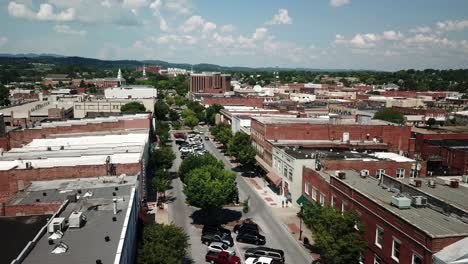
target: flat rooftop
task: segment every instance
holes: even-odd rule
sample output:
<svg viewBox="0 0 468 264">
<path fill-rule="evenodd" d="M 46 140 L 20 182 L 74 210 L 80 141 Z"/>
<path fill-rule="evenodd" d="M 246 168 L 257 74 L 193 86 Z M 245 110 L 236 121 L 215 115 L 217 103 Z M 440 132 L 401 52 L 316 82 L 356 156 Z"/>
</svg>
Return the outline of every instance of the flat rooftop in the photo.
<svg viewBox="0 0 468 264">
<path fill-rule="evenodd" d="M 117 122 L 123 120 L 131 120 L 144 119 L 148 119 L 148 114 L 137 114 L 133 115 L 129 115 L 115 116 L 107 117 L 89 118 L 76 120 L 56 121 L 52 122 L 42 123 L 40 125 L 33 128 L 27 128 L 30 129 L 37 129 L 48 128 L 68 126 L 77 125 L 82 125 L 95 124 L 113 122 Z"/>
<path fill-rule="evenodd" d="M 459 236 L 463 235 L 468 236 L 468 224 L 467 224 L 456 218 L 442 213 L 430 208 L 429 206 L 420 208 L 411 207 L 410 209 L 399 209 L 391 205 L 391 199 L 395 194 L 379 185 L 379 181 L 373 177 L 362 178 L 356 171 L 350 170 L 343 170 L 346 174 L 346 179 L 342 180 L 335 178 L 335 179 L 344 183 L 367 197 L 380 206 L 412 225 L 423 231 L 432 237 L 442 237 Z M 454 189 L 442 185 L 435 188 L 442 192 L 453 192 Z M 330 175 L 335 175 L 335 171 L 327 171 Z M 459 189 L 463 188 L 463 192 L 467 192 L 466 188 L 462 187 Z M 465 198 L 465 205 L 467 200 Z"/>
<path fill-rule="evenodd" d="M 310 125 L 319 124 L 325 124 L 348 125 L 357 125 L 360 124 L 354 120 L 356 119 L 334 119 L 312 118 L 303 118 L 291 117 L 287 118 L 281 117 L 277 117 L 271 116 L 273 117 L 251 117 L 254 119 L 264 124 L 312 124 Z M 376 120 L 372 119 L 367 125 L 398 125 L 392 123 L 380 120 Z"/>
<path fill-rule="evenodd" d="M 63 237 L 55 241 L 54 245 L 49 245 L 48 240 L 51 234 L 46 232 L 37 242 L 35 246 L 22 263 L 31 264 L 95 263 L 97 259 L 101 259 L 102 263 L 114 263 L 123 231 L 125 222 L 129 215 L 129 209 L 133 204 L 135 192 L 136 176 L 127 176 L 123 179 L 119 177 L 107 177 L 87 179 L 64 180 L 41 182 L 34 182 L 26 191 L 28 197 L 23 199 L 35 199 L 35 197 L 44 197 L 41 193 L 48 192 L 47 197 L 56 197 L 61 200 L 68 194 L 77 194 L 80 198 L 75 202 L 69 202 L 66 206 L 57 216 L 67 218 L 74 212 L 82 212 L 86 219 L 85 224 L 80 228 L 65 228 Z M 51 253 L 60 241 L 67 245 L 68 249 L 65 253 L 57 254 Z M 113 210 L 113 198 L 117 198 L 117 215 Z M 106 236 L 110 238 L 109 242 L 104 241 Z M 111 218 L 116 217 L 116 222 Z M 81 195 L 77 191 L 81 189 Z"/>
<path fill-rule="evenodd" d="M 442 127 L 432 128 L 430 129 L 426 128 L 412 127 L 412 132 L 414 132 L 422 134 L 451 134 L 464 133 L 468 133 L 468 126 L 446 126 Z"/>
<path fill-rule="evenodd" d="M 342 145 L 357 146 L 355 147 L 362 146 L 374 146 L 378 148 L 379 147 L 383 149 L 385 149 L 389 146 L 385 143 L 383 143 L 371 141 L 353 141 L 353 140 L 348 143 L 344 143 L 343 141 L 339 140 L 268 140 L 271 144 L 279 146 L 289 145 L 292 146 L 296 145 L 297 146 L 318 145 L 322 144 L 323 145 Z"/>
<path fill-rule="evenodd" d="M 148 133 L 129 133 L 131 134 L 113 135 L 87 136 L 69 137 L 62 137 L 46 139 L 35 139 L 30 143 L 21 148 L 14 148 L 0 156 L 0 170 L 25 169 L 28 163 L 34 168 L 47 168 L 65 166 L 92 165 L 98 165 L 105 164 L 108 157 L 111 163 L 120 164 L 136 163 L 140 161 L 146 145 L 148 141 Z"/>
<path fill-rule="evenodd" d="M 48 116 L 48 110 L 52 108 L 64 108 L 66 109 L 73 108 L 73 102 L 65 101 L 54 101 L 56 102 L 48 101 L 36 101 L 28 103 L 14 106 L 6 108 L 1 109 L 0 112 L 6 117 L 10 117 L 12 111 L 15 118 L 28 118 L 28 112 L 30 112 L 30 116 Z"/>
<path fill-rule="evenodd" d="M 31 216 L 0 217 L 0 231 L 4 239 L 0 239 L 0 246 L 2 250 L 2 254 L 0 256 L 0 264 L 10 264 L 21 252 L 30 240 L 31 241 L 39 231 L 47 222 L 51 215 L 33 215 Z M 12 239 L 5 239 L 7 238 L 14 238 Z"/>
<path fill-rule="evenodd" d="M 425 142 L 432 145 L 449 148 L 453 149 L 468 150 L 468 139 L 446 139 L 442 140 L 426 140 Z"/>
</svg>

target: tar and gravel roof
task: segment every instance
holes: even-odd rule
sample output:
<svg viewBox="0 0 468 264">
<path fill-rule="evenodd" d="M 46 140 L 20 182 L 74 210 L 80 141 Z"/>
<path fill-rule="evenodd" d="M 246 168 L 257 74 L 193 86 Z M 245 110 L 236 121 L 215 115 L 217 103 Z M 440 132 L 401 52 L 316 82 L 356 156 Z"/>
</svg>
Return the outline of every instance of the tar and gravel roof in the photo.
<svg viewBox="0 0 468 264">
<path fill-rule="evenodd" d="M 354 120 L 356 119 L 331 119 L 311 118 L 281 117 L 276 117 L 273 116 L 269 117 L 251 117 L 261 123 L 266 124 L 279 124 L 277 125 L 286 124 L 326 124 L 347 125 L 356 125 L 360 124 Z M 390 123 L 385 121 L 377 120 L 370 120 L 369 125 L 395 125 L 397 124 Z"/>
</svg>

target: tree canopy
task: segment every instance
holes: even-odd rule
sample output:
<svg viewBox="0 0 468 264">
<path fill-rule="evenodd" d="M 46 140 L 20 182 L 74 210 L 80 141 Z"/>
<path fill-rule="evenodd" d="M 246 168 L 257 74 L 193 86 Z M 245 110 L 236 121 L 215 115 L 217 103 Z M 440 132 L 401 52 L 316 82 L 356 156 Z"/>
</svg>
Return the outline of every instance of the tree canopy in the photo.
<svg viewBox="0 0 468 264">
<path fill-rule="evenodd" d="M 130 114 L 146 112 L 146 108 L 145 107 L 142 103 L 138 102 L 129 102 L 121 107 L 121 112 L 124 113 L 132 113 Z"/>
<path fill-rule="evenodd" d="M 151 166 L 157 170 L 161 169 L 165 169 L 167 170 L 171 168 L 172 164 L 176 157 L 174 153 L 171 148 L 166 146 L 163 146 L 153 151 L 152 152 L 150 156 L 150 162 Z"/>
<path fill-rule="evenodd" d="M 221 105 L 217 104 L 212 104 L 214 105 L 210 105 L 206 110 L 206 121 L 211 125 L 215 125 L 215 117 L 218 112 L 222 109 L 224 109 L 225 108 Z"/>
<path fill-rule="evenodd" d="M 160 193 L 170 189 L 171 187 L 171 182 L 170 175 L 168 171 L 163 169 L 157 169 L 155 173 L 153 178 L 151 180 L 151 187 L 155 192 L 159 192 Z"/>
<path fill-rule="evenodd" d="M 187 250 L 189 246 L 189 236 L 185 233 L 183 229 L 174 225 L 169 225 L 154 224 L 145 226 L 143 233 L 143 245 L 138 254 L 138 264 L 181 264 L 184 262 L 184 258 L 187 254 Z"/>
<path fill-rule="evenodd" d="M 189 205 L 204 209 L 211 209 L 220 208 L 224 205 L 234 201 L 237 192 L 236 179 L 235 174 L 232 172 L 215 165 L 208 165 L 190 171 L 186 177 L 185 182 L 184 192 L 186 196 L 186 200 Z"/>
<path fill-rule="evenodd" d="M 404 122 L 404 115 L 399 112 L 391 108 L 386 108 L 374 114 L 374 119 L 382 120 L 394 123 L 401 124 Z"/>
<path fill-rule="evenodd" d="M 252 167 L 255 163 L 255 157 L 256 153 L 254 149 L 251 144 L 250 136 L 246 134 L 241 132 L 237 132 L 228 143 L 228 153 L 236 158 L 242 165 L 246 167 Z"/>
<path fill-rule="evenodd" d="M 157 120 L 166 120 L 168 114 L 170 109 L 168 105 L 163 101 L 162 100 L 158 100 L 155 104 L 154 109 L 154 114 Z"/>
<path fill-rule="evenodd" d="M 364 227 L 361 223 L 359 217 L 353 212 L 346 212 L 342 213 L 334 208 L 329 206 L 321 206 L 317 204 L 313 206 L 305 206 L 302 214 L 305 225 L 313 231 L 315 245 L 320 255 L 321 263 L 345 264 L 352 263 L 358 263 L 359 259 L 364 253 L 367 247 L 364 237 L 365 232 Z"/>
<path fill-rule="evenodd" d="M 10 105 L 9 94 L 9 89 L 2 85 L 0 85 L 0 106 L 6 106 Z"/>
<path fill-rule="evenodd" d="M 199 120 L 196 116 L 190 115 L 191 116 L 187 116 L 184 120 L 184 124 L 192 129 L 197 125 L 198 125 L 199 121 Z"/>
<path fill-rule="evenodd" d="M 224 167 L 222 162 L 217 159 L 212 155 L 208 153 L 206 153 L 202 155 L 196 155 L 192 154 L 185 158 L 182 162 L 179 168 L 179 175 L 180 179 L 184 182 L 185 181 L 185 177 L 193 170 L 201 167 L 210 165 L 211 166 L 216 166 L 220 168 L 221 169 Z"/>
<path fill-rule="evenodd" d="M 231 127 L 223 123 L 221 123 L 217 125 L 210 128 L 211 135 L 212 134 L 215 138 L 215 139 L 222 143 L 226 148 L 228 144 L 232 137 L 232 134 Z"/>
</svg>

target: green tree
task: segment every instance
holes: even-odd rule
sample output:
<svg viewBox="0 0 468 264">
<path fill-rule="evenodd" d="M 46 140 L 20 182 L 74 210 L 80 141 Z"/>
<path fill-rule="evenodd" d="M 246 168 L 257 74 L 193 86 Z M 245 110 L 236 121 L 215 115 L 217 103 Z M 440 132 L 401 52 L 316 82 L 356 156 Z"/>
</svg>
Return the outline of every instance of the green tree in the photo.
<svg viewBox="0 0 468 264">
<path fill-rule="evenodd" d="M 169 115 L 169 120 L 174 121 L 180 120 L 179 119 L 179 115 L 175 110 L 171 109 L 170 108 Z"/>
<path fill-rule="evenodd" d="M 189 237 L 182 228 L 172 225 L 153 224 L 144 227 L 143 234 L 143 245 L 138 254 L 138 264 L 182 264 L 184 260 L 183 259 L 187 254 L 187 250 L 189 246 Z"/>
<path fill-rule="evenodd" d="M 81 80 L 79 86 L 80 87 L 86 87 L 86 84 L 84 80 Z"/>
<path fill-rule="evenodd" d="M 221 123 L 217 125 L 210 128 L 210 131 L 217 141 L 221 142 L 224 146 L 225 147 L 227 147 L 232 137 L 231 127 L 223 123 Z"/>
<path fill-rule="evenodd" d="M 198 119 L 200 120 L 204 120 L 205 116 L 205 107 L 198 102 L 194 101 L 188 101 L 186 105 L 187 105 L 187 108 L 193 111 Z"/>
<path fill-rule="evenodd" d="M 184 109 L 181 114 L 183 118 L 187 118 L 189 116 L 195 116 L 195 112 L 193 110 L 189 109 Z"/>
<path fill-rule="evenodd" d="M 215 125 L 215 117 L 218 112 L 222 109 L 224 109 L 225 108 L 221 105 L 217 104 L 212 104 L 214 105 L 210 105 L 206 110 L 206 121 L 211 125 Z"/>
<path fill-rule="evenodd" d="M 168 105 L 163 101 L 162 100 L 158 100 L 158 102 L 156 102 L 154 108 L 154 112 L 156 119 L 161 120 L 166 120 L 166 116 L 168 115 L 170 109 Z"/>
<path fill-rule="evenodd" d="M 166 143 L 169 139 L 169 133 L 170 127 L 168 123 L 166 122 L 157 120 L 156 123 L 156 128 L 155 126 L 156 134 L 162 144 Z"/>
<path fill-rule="evenodd" d="M 180 107 L 181 106 L 185 105 L 187 101 L 187 99 L 181 96 L 175 96 L 174 99 L 174 103 L 178 106 Z"/>
<path fill-rule="evenodd" d="M 164 169 L 169 170 L 172 166 L 172 164 L 176 157 L 174 153 L 170 147 L 168 147 L 164 146 L 151 152 L 150 159 L 150 166 L 151 166 L 157 170 Z"/>
<path fill-rule="evenodd" d="M 391 108 L 386 108 L 374 114 L 374 119 L 382 120 L 394 123 L 401 124 L 402 124 L 404 120 L 404 115 L 399 112 Z"/>
<path fill-rule="evenodd" d="M 183 160 L 179 168 L 179 176 L 182 182 L 186 181 L 185 180 L 185 178 L 192 170 L 205 166 L 216 166 L 221 169 L 225 167 L 224 166 L 223 163 L 212 155 L 208 153 L 207 153 L 203 155 L 193 155 L 195 154 L 190 155 Z"/>
<path fill-rule="evenodd" d="M 9 89 L 2 85 L 0 85 L 0 106 L 6 106 L 10 105 L 9 94 Z"/>
<path fill-rule="evenodd" d="M 167 105 L 168 104 L 170 106 L 174 104 L 174 98 L 172 97 L 167 97 L 165 100 Z"/>
<path fill-rule="evenodd" d="M 187 116 L 184 120 L 184 125 L 185 125 L 191 128 L 192 130 L 197 124 L 198 126 L 199 120 L 196 116 L 190 115 L 191 116 Z"/>
<path fill-rule="evenodd" d="M 141 113 L 146 112 L 146 108 L 145 107 L 142 103 L 138 102 L 129 102 L 121 107 L 121 112 L 124 113 L 128 113 L 132 114 L 137 113 Z"/>
<path fill-rule="evenodd" d="M 322 263 L 344 264 L 353 263 L 358 263 L 360 258 L 364 253 L 367 247 L 364 237 L 365 232 L 364 227 L 361 223 L 359 217 L 353 212 L 346 212 L 342 213 L 334 208 L 329 206 L 321 206 L 317 204 L 313 206 L 305 206 L 302 215 L 305 225 L 313 231 L 315 245 L 320 255 L 320 259 Z"/>
<path fill-rule="evenodd" d="M 235 175 L 233 172 L 220 168 L 217 166 L 210 165 L 195 169 L 188 173 L 185 180 L 184 192 L 187 197 L 186 200 L 188 204 L 206 210 L 218 208 L 233 201 L 235 197 L 237 190 Z"/>
<path fill-rule="evenodd" d="M 163 169 L 157 169 L 155 173 L 153 178 L 151 180 L 151 186 L 153 190 L 157 193 L 164 193 L 168 190 L 171 189 L 171 182 L 170 175 L 168 171 Z"/>
<path fill-rule="evenodd" d="M 426 123 L 431 127 L 432 127 L 436 124 L 436 120 L 433 118 L 429 118 Z"/>
<path fill-rule="evenodd" d="M 255 157 L 256 153 L 254 149 L 251 144 L 250 136 L 246 134 L 241 132 L 237 132 L 228 143 L 228 153 L 236 158 L 243 166 L 248 167 L 252 167 L 255 163 Z"/>
</svg>

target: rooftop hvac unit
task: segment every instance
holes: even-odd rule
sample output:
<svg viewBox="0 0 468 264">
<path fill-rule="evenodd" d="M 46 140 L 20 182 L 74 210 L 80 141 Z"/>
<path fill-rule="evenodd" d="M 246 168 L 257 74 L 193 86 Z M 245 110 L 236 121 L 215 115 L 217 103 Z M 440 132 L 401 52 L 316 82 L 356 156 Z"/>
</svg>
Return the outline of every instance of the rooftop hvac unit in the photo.
<svg viewBox="0 0 468 264">
<path fill-rule="evenodd" d="M 406 197 L 401 195 L 396 195 L 398 196 L 392 196 L 391 200 L 391 204 L 396 207 L 400 209 L 406 209 L 410 208 L 411 204 L 411 199 L 410 199 Z"/>
<path fill-rule="evenodd" d="M 429 180 L 428 182 L 428 186 L 432 188 L 435 188 L 436 186 L 436 182 L 433 180 Z"/>
<path fill-rule="evenodd" d="M 422 181 L 417 179 L 416 180 L 414 179 L 410 179 L 409 182 L 410 185 L 417 187 L 421 187 L 422 183 Z"/>
<path fill-rule="evenodd" d="M 85 217 L 82 212 L 72 212 L 70 216 L 69 217 L 69 227 L 72 228 L 81 228 L 84 224 L 86 218 Z"/>
<path fill-rule="evenodd" d="M 341 171 L 336 171 L 335 174 L 335 176 L 342 180 L 346 178 L 346 173 Z"/>
<path fill-rule="evenodd" d="M 459 181 L 456 179 L 451 179 L 450 182 L 450 187 L 453 188 L 458 188 L 459 186 Z"/>
<path fill-rule="evenodd" d="M 415 207 L 425 207 L 427 204 L 427 198 L 423 196 L 413 196 L 412 199 L 412 205 Z"/>
<path fill-rule="evenodd" d="M 361 178 L 365 178 L 369 175 L 369 171 L 367 170 L 361 170 L 360 173 Z"/>
<path fill-rule="evenodd" d="M 468 183 L 468 175 L 463 175 L 462 177 L 462 181 L 465 183 Z"/>
<path fill-rule="evenodd" d="M 54 233 L 57 231 L 63 231 L 65 226 L 65 218 L 63 217 L 56 217 L 58 218 L 54 218 L 48 226 L 48 232 L 50 233 Z"/>
</svg>

